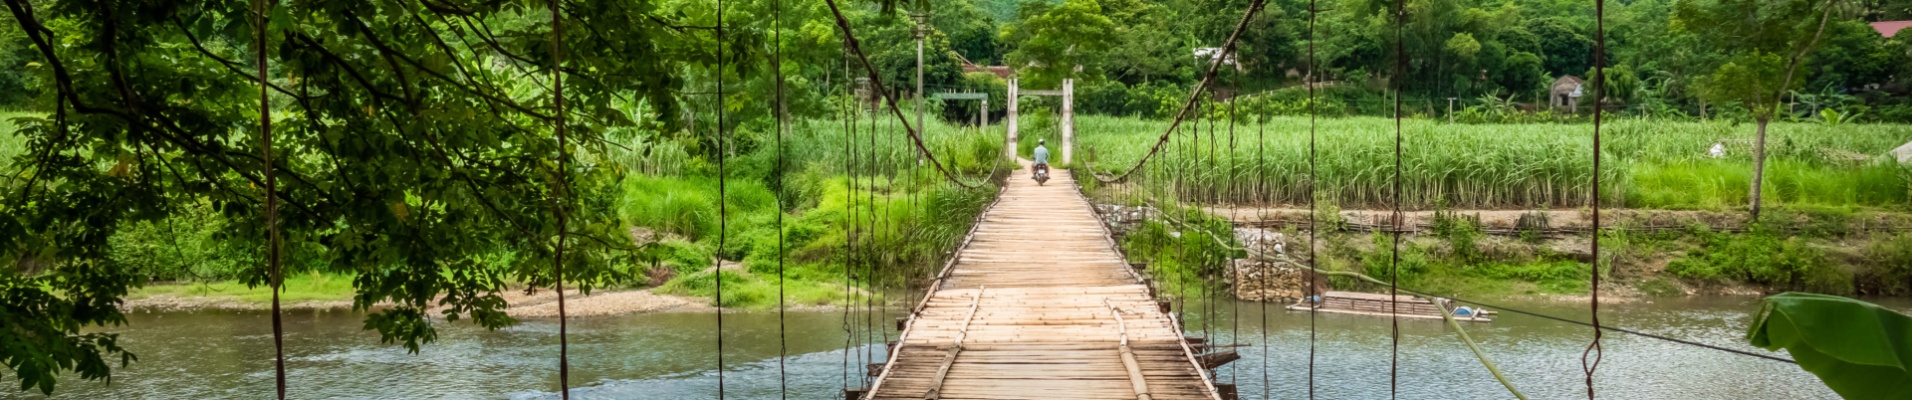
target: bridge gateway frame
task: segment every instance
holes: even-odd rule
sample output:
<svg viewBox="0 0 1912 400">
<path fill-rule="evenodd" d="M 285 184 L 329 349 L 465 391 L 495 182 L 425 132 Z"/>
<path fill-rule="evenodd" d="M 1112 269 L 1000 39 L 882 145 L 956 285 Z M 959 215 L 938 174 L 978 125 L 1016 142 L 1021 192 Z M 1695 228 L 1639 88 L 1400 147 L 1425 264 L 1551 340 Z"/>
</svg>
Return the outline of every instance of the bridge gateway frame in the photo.
<svg viewBox="0 0 1912 400">
<path fill-rule="evenodd" d="M 1016 152 L 1018 135 L 1019 96 L 1023 95 L 1040 96 L 1053 96 L 1062 98 L 1061 123 L 1061 162 L 1067 164 L 1072 158 L 1074 132 L 1073 99 L 1074 78 L 1063 78 L 1061 88 L 1054 90 L 1031 90 L 1023 93 L 1019 87 L 1019 78 L 1012 77 L 1007 80 L 1006 144 L 1005 149 L 1006 155 L 1013 159 L 1017 156 Z"/>
<path fill-rule="evenodd" d="M 988 95 L 984 92 L 960 92 L 948 91 L 935 93 L 930 95 L 931 99 L 948 101 L 951 100 L 980 100 L 978 107 L 980 113 L 978 123 L 978 128 L 987 128 L 988 114 Z"/>
</svg>

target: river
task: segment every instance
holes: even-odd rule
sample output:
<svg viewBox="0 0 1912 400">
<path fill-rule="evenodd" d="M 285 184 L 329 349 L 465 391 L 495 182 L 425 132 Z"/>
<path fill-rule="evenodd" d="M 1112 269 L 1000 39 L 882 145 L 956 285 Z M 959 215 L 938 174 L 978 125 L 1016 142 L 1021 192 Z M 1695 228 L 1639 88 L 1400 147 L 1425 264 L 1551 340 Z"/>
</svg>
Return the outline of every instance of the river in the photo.
<svg viewBox="0 0 1912 400">
<path fill-rule="evenodd" d="M 412 355 L 399 345 L 381 344 L 354 313 L 301 311 L 286 318 L 289 397 L 305 399 L 555 399 L 557 328 L 554 320 L 532 320 L 491 332 L 465 323 L 438 323 L 439 339 Z M 130 325 L 115 329 L 140 360 L 114 373 L 113 383 L 83 382 L 67 374 L 52 399 L 101 399 L 268 398 L 273 390 L 269 317 L 259 312 L 171 312 L 129 314 Z M 716 315 L 708 313 L 662 313 L 572 320 L 569 338 L 574 396 L 587 399 L 692 399 L 717 398 Z M 1790 364 L 1610 332 L 1596 380 L 1600 397 L 1622 399 L 1831 399 L 1838 398 L 1811 375 Z M 1198 335 L 1208 329 L 1217 344 L 1241 342 L 1242 359 L 1219 369 L 1217 381 L 1238 383 L 1242 397 L 1307 398 L 1310 315 L 1258 303 L 1218 301 L 1189 304 L 1188 329 Z M 1467 330 L 1518 387 L 1536 400 L 1585 397 L 1580 359 L 1591 329 L 1505 312 L 1494 322 L 1465 325 Z M 1386 399 L 1390 389 L 1390 328 L 1387 318 L 1321 314 L 1314 320 L 1314 388 L 1318 399 Z M 1403 320 L 1399 345 L 1399 399 L 1510 398 L 1450 330 L 1438 321 Z M 1742 339 L 1756 298 L 1658 299 L 1602 306 L 1603 323 L 1749 351 Z M 790 399 L 827 399 L 841 395 L 846 359 L 854 369 L 865 353 L 880 357 L 880 346 L 855 345 L 847 352 L 841 312 L 790 312 L 784 320 L 789 355 L 784 362 Z M 724 386 L 727 399 L 775 399 L 780 394 L 777 312 L 728 313 L 724 317 Z M 1585 306 L 1541 303 L 1521 306 L 1557 316 L 1585 319 Z M 6 391 L 3 398 L 44 398 L 36 392 Z M 858 316 L 855 324 L 880 324 L 884 315 Z M 1884 303 L 1904 311 L 1912 302 L 1888 298 Z"/>
</svg>

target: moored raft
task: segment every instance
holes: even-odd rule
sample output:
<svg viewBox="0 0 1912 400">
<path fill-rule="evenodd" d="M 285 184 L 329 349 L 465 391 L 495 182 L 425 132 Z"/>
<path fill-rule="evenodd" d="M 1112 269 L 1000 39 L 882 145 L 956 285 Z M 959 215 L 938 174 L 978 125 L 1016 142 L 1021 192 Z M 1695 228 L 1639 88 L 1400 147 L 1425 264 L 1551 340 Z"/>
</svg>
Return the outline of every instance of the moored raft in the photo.
<svg viewBox="0 0 1912 400">
<path fill-rule="evenodd" d="M 1451 300 L 1437 298 L 1433 300 L 1409 295 L 1399 295 L 1392 298 L 1387 294 L 1339 291 L 1328 291 L 1320 294 L 1320 300 L 1311 305 L 1306 299 L 1286 307 L 1286 309 L 1296 311 L 1310 311 L 1389 317 L 1396 315 L 1395 306 L 1399 305 L 1398 316 L 1404 318 L 1428 319 L 1441 320 L 1444 312 L 1453 313 L 1454 320 L 1468 322 L 1491 322 L 1491 312 L 1467 307 L 1454 308 Z"/>
</svg>

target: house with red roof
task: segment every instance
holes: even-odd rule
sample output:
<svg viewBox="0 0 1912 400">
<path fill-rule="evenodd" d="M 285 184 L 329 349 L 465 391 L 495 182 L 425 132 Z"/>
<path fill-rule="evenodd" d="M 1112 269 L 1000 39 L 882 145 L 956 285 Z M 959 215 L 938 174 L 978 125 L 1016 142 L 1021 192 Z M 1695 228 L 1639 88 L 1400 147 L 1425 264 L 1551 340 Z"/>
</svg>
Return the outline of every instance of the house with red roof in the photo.
<svg viewBox="0 0 1912 400">
<path fill-rule="evenodd" d="M 1889 21 L 1873 22 L 1868 24 L 1886 38 L 1894 37 L 1900 31 L 1912 26 L 1912 20 L 1907 20 L 1903 21 Z"/>
</svg>

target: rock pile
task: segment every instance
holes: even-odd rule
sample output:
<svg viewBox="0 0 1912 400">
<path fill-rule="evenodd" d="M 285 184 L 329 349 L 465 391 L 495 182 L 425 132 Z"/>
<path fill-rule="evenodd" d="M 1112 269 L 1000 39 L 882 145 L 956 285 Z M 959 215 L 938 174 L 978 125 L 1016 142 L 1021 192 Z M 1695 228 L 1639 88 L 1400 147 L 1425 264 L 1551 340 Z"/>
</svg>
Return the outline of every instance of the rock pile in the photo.
<svg viewBox="0 0 1912 400">
<path fill-rule="evenodd" d="M 1234 276 L 1238 281 L 1233 284 L 1236 297 L 1241 300 L 1260 301 L 1293 300 L 1301 298 L 1305 292 L 1304 280 L 1306 274 L 1304 270 L 1283 265 L 1246 259 L 1240 259 L 1233 262 Z"/>
</svg>

